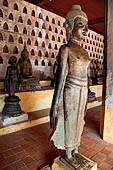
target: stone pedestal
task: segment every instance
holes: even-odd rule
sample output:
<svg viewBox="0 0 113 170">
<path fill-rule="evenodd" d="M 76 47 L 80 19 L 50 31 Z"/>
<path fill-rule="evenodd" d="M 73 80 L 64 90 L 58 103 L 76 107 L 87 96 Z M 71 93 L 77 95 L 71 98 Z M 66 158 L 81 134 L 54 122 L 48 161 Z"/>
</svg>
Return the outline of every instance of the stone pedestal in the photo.
<svg viewBox="0 0 113 170">
<path fill-rule="evenodd" d="M 3 116 L 1 120 L 2 120 L 2 126 L 5 126 L 15 124 L 21 122 L 29 120 L 28 119 L 28 114 L 23 112 L 21 115 L 15 117 L 11 117 Z"/>
<path fill-rule="evenodd" d="M 21 115 L 22 113 L 21 108 L 19 104 L 20 99 L 19 98 L 18 96 L 9 96 L 5 98 L 5 105 L 2 112 L 3 116 L 3 118 L 6 117 L 16 117 Z"/>
<path fill-rule="evenodd" d="M 39 78 L 33 77 L 30 77 L 22 79 L 21 84 L 19 86 L 19 90 L 22 91 L 30 91 L 37 90 L 41 89 L 40 82 Z"/>
<path fill-rule="evenodd" d="M 70 165 L 72 164 L 66 161 L 61 159 L 63 158 L 59 157 L 58 157 L 55 159 L 53 164 L 51 170 L 97 170 L 97 163 L 94 162 L 80 154 L 77 154 L 80 156 L 80 160 L 78 161 L 81 161 L 81 158 L 84 163 L 85 164 L 81 166 L 78 162 L 77 164 L 75 160 L 75 163 L 72 165 Z"/>
<path fill-rule="evenodd" d="M 28 114 L 27 114 L 23 112 L 22 112 L 19 102 L 20 100 L 18 96 L 9 96 L 5 98 L 5 105 L 2 112 L 1 117 L 2 126 L 4 126 L 13 124 L 24 121 L 28 120 Z"/>
</svg>

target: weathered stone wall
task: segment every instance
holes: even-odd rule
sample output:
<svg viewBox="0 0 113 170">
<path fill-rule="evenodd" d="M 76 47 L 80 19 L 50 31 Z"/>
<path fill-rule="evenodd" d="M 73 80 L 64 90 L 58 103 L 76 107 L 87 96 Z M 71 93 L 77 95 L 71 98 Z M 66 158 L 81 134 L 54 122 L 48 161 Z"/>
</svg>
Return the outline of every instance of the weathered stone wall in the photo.
<svg viewBox="0 0 113 170">
<path fill-rule="evenodd" d="M 8 60 L 11 55 L 15 55 L 19 59 L 22 50 L 25 42 L 26 42 L 29 53 L 30 60 L 32 64 L 33 70 L 33 76 L 39 77 L 42 79 L 48 78 L 47 79 L 53 78 L 53 68 L 58 52 L 59 47 L 66 42 L 64 23 L 65 19 L 48 11 L 36 6 L 22 0 L 0 0 L 0 78 L 5 78 L 6 71 L 8 64 Z M 100 63 L 101 67 L 103 63 L 103 36 L 100 35 L 90 30 L 89 29 L 88 35 L 85 40 L 81 45 L 87 50 L 92 61 L 91 64 L 91 69 L 96 69 Z"/>
</svg>

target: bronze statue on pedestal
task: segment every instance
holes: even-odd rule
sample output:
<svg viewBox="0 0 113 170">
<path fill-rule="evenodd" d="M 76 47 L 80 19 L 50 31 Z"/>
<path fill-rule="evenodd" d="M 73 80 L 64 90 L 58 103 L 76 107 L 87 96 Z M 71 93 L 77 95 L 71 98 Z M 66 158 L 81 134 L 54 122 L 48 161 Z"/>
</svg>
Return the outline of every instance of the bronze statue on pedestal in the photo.
<svg viewBox="0 0 113 170">
<path fill-rule="evenodd" d="M 22 114 L 22 111 L 20 106 L 19 103 L 20 100 L 18 96 L 15 96 L 15 91 L 17 91 L 19 87 L 20 80 L 19 76 L 18 67 L 16 66 L 17 60 L 18 59 L 14 56 L 11 56 L 8 63 L 12 65 L 10 66 L 8 66 L 5 78 L 4 86 L 5 84 L 5 90 L 9 95 L 9 96 L 5 98 L 5 105 L 2 112 L 3 116 L 3 120 L 7 117 L 16 117 Z"/>
<path fill-rule="evenodd" d="M 19 76 L 18 67 L 16 66 L 17 60 L 18 59 L 14 56 L 12 56 L 9 58 L 9 62 L 10 66 L 8 66 L 5 78 L 5 83 L 4 81 L 5 85 L 5 90 L 9 95 L 10 96 L 14 96 L 16 90 L 18 90 L 19 86 Z"/>
<path fill-rule="evenodd" d="M 59 50 L 58 59 L 58 67 L 56 75 L 56 82 L 54 94 L 51 108 L 50 113 L 50 124 L 53 131 L 51 138 L 51 139 L 54 143 L 54 144 L 58 149 L 62 149 L 66 150 L 66 155 L 67 159 L 71 161 L 76 153 L 78 152 L 78 146 L 80 145 L 81 135 L 83 131 L 84 123 L 84 115 L 86 111 L 86 107 L 88 91 L 87 84 L 88 83 L 87 70 L 90 60 L 87 51 L 83 49 L 80 45 L 80 42 L 85 38 L 83 37 L 87 35 L 88 29 L 88 24 L 87 26 L 88 19 L 86 15 L 81 9 L 82 8 L 78 5 L 73 5 L 72 9 L 67 13 L 65 24 L 67 40 L 67 44 L 62 45 Z"/>
</svg>

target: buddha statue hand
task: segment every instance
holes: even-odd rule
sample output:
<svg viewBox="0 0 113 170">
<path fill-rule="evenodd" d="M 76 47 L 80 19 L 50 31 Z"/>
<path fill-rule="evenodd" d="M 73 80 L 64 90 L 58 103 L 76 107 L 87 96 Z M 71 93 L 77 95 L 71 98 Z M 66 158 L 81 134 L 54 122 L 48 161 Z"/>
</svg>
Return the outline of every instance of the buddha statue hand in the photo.
<svg viewBox="0 0 113 170">
<path fill-rule="evenodd" d="M 57 105 L 53 105 L 50 112 L 50 125 L 53 130 L 57 129 L 56 128 L 57 114 Z"/>
</svg>

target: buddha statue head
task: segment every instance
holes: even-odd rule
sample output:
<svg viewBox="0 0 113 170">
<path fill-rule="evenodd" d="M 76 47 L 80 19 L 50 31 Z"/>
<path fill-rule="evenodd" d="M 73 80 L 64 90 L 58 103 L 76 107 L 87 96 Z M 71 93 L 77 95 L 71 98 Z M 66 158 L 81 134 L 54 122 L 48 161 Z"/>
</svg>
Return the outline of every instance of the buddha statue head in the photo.
<svg viewBox="0 0 113 170">
<path fill-rule="evenodd" d="M 22 52 L 21 53 L 21 57 L 23 60 L 27 60 L 29 56 L 29 53 L 26 47 L 26 43 L 24 43 L 24 48 Z"/>
<path fill-rule="evenodd" d="M 65 25 L 67 40 L 68 41 L 72 38 L 73 34 L 76 34 L 75 36 L 78 38 L 78 41 L 84 38 L 82 36 L 83 35 L 85 36 L 87 31 L 88 31 L 87 23 L 88 21 L 87 15 L 83 12 L 80 6 L 81 5 L 73 5 L 71 9 L 67 14 L 66 18 Z M 79 33 L 80 34 L 80 31 L 82 32 L 81 37 L 78 37 L 81 35 L 79 35 L 78 34 Z M 77 33 L 77 30 L 78 32 L 78 33 Z"/>
<path fill-rule="evenodd" d="M 12 65 L 16 65 L 17 61 L 17 60 L 16 56 L 11 56 L 9 59 L 8 64 Z"/>
</svg>

